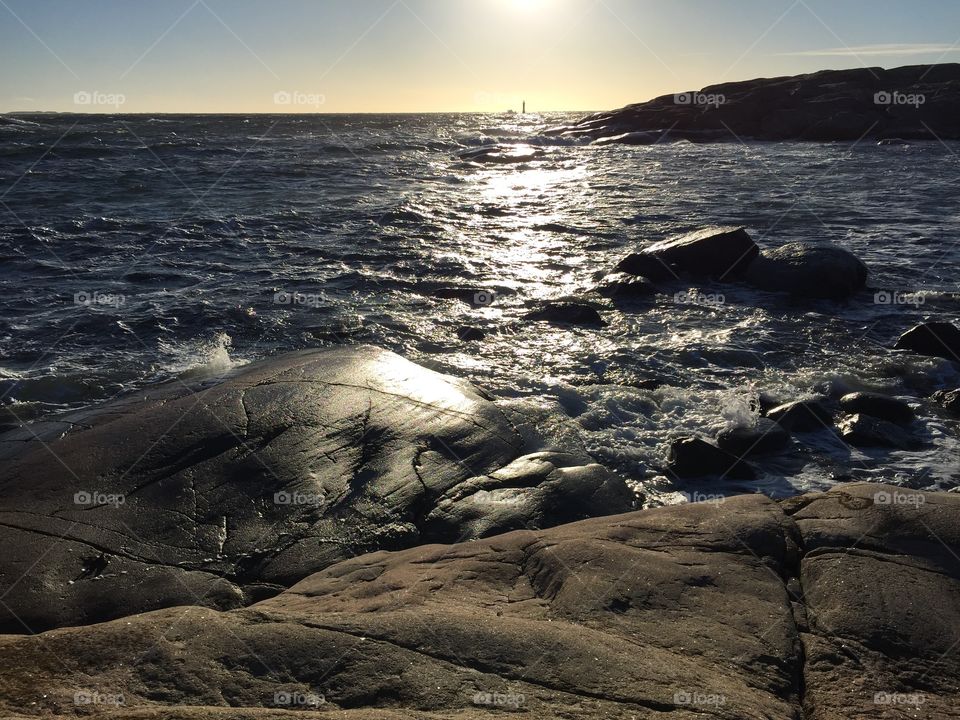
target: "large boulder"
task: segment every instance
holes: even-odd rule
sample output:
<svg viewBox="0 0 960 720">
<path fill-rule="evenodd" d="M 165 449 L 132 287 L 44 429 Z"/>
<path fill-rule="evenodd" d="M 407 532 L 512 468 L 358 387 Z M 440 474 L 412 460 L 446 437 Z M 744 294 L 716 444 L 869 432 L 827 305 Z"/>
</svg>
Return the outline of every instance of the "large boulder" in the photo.
<svg viewBox="0 0 960 720">
<path fill-rule="evenodd" d="M 895 345 L 895 349 L 909 350 L 918 354 L 943 358 L 956 362 L 960 362 L 960 328 L 950 322 L 929 322 L 917 325 L 900 336 Z"/>
<path fill-rule="evenodd" d="M 721 449 L 738 457 L 773 453 L 781 451 L 789 444 L 790 436 L 783 426 L 768 418 L 759 418 L 754 426 L 741 426 L 726 428 L 718 433 L 716 440 L 718 445 Z"/>
<path fill-rule="evenodd" d="M 816 398 L 811 398 L 781 404 L 767 411 L 766 417 L 778 423 L 788 430 L 796 432 L 816 432 L 832 426 L 833 415 L 822 399 Z"/>
<path fill-rule="evenodd" d="M 88 623 L 172 605 L 201 604 L 221 608 L 238 607 L 275 593 L 324 567 L 372 550 L 460 540 L 506 528 L 547 526 L 590 514 L 620 512 L 632 506 L 625 484 L 577 451 L 523 457 L 549 448 L 483 393 L 467 383 L 427 370 L 383 349 L 356 347 L 289 354 L 251 366 L 222 382 L 189 387 L 181 382 L 149 390 L 123 401 L 0 436 L 0 597 L 0 629 L 11 633 Z"/>
<path fill-rule="evenodd" d="M 357 720 L 479 720 L 514 711 L 526 717 L 762 720 L 858 718 L 876 720 L 900 714 L 956 719 L 960 668 L 953 629 L 960 625 L 960 495 L 906 492 L 890 486 L 858 484 L 778 503 L 756 494 L 588 520 L 541 531 L 520 531 L 467 543 L 374 553 L 343 561 L 252 607 L 225 612 L 196 607 L 164 609 L 89 627 L 60 629 L 37 636 L 0 636 L 0 712 L 5 717 L 75 718 L 90 711 L 107 718 L 257 720 L 293 717 Z"/>
<path fill-rule="evenodd" d="M 740 458 L 698 437 L 685 437 L 674 440 L 670 445 L 667 457 L 667 470 L 678 478 L 716 477 L 738 479 L 755 479 L 755 472 L 751 466 Z"/>
<path fill-rule="evenodd" d="M 909 404 L 901 400 L 877 393 L 865 392 L 855 392 L 842 396 L 839 402 L 840 408 L 846 412 L 852 414 L 860 413 L 891 422 L 906 425 L 910 424 L 914 419 L 914 414 Z"/>
<path fill-rule="evenodd" d="M 918 447 L 918 442 L 907 430 L 894 423 L 864 414 L 853 414 L 842 418 L 838 421 L 837 426 L 839 432 L 844 441 L 853 446 L 864 447 L 894 448 L 904 450 L 912 449 Z"/>
<path fill-rule="evenodd" d="M 746 282 L 756 288 L 773 292 L 785 292 L 802 298 L 843 300 L 865 288 L 868 272 L 866 266 L 850 252 L 833 245 L 791 242 L 774 249 L 766 250 L 751 263 L 745 274 Z"/>
<path fill-rule="evenodd" d="M 700 277 L 715 277 L 719 279 L 733 279 L 740 275 L 759 253 L 759 249 L 745 229 L 734 227 L 710 227 L 692 233 L 658 242 L 626 257 L 617 266 L 617 271 L 645 277 L 654 280 L 677 279 L 682 273 Z"/>
</svg>

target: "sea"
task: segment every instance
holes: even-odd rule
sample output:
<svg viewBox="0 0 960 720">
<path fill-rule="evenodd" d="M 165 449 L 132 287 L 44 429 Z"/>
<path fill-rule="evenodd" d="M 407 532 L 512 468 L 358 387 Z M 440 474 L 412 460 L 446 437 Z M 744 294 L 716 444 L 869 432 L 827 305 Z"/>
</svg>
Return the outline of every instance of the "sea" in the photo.
<svg viewBox="0 0 960 720">
<path fill-rule="evenodd" d="M 356 344 L 377 344 L 431 368 L 471 380 L 505 402 L 537 405 L 576 427 L 593 456 L 643 491 L 647 504 L 678 502 L 691 495 L 660 471 L 671 439 L 754 421 L 758 396 L 781 401 L 867 389 L 903 397 L 916 406 L 921 450 L 852 449 L 830 431 L 795 436 L 787 452 L 756 461 L 758 480 L 703 484 L 697 493 L 762 492 L 778 498 L 854 480 L 886 481 L 907 487 L 948 489 L 960 485 L 958 426 L 925 399 L 936 389 L 960 385 L 956 365 L 890 349 L 900 333 L 924 319 L 955 320 L 960 312 L 960 206 L 957 202 L 960 144 L 681 142 L 644 146 L 591 146 L 588 141 L 543 135 L 546 129 L 573 122 L 578 115 L 510 114 L 182 116 L 30 114 L 0 115 L 0 424 L 29 421 L 97 404 L 185 375 L 226 373 L 244 364 L 290 350 Z M 870 290 L 848 302 L 802 301 L 733 284 L 664 283 L 655 299 L 601 307 L 606 327 L 558 326 L 523 318 L 533 308 L 552 299 L 583 299 L 625 254 L 672 235 L 716 224 L 744 226 L 763 248 L 794 241 L 833 242 L 855 253 L 870 267 Z M 473 151 L 495 145 L 509 162 L 480 162 Z M 441 288 L 458 288 L 469 302 L 435 295 Z M 483 339 L 462 340 L 466 327 Z"/>
</svg>

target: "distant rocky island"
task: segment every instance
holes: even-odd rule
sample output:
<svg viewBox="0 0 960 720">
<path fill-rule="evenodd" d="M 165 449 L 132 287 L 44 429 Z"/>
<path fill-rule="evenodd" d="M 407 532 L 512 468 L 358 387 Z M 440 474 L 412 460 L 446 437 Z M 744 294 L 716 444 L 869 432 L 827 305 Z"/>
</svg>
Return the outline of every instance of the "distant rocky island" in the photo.
<svg viewBox="0 0 960 720">
<path fill-rule="evenodd" d="M 708 86 L 699 91 L 679 92 L 613 111 L 589 115 L 573 125 L 549 130 L 550 135 L 593 139 L 599 143 L 650 144 L 666 139 L 708 142 L 745 140 L 790 141 L 836 141 L 953 140 L 960 139 L 960 63 L 909 66 L 892 69 L 868 68 L 823 71 L 804 75 L 759 79 Z"/>
</svg>

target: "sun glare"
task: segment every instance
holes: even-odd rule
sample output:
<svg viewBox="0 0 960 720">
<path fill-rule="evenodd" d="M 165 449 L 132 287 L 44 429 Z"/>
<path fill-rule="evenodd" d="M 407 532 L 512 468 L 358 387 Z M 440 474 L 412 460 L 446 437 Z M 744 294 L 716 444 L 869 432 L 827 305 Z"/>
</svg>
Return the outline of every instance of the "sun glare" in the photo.
<svg viewBox="0 0 960 720">
<path fill-rule="evenodd" d="M 543 6 L 546 0 L 508 0 L 509 4 L 515 9 L 523 11 L 529 11 L 537 9 Z"/>
</svg>

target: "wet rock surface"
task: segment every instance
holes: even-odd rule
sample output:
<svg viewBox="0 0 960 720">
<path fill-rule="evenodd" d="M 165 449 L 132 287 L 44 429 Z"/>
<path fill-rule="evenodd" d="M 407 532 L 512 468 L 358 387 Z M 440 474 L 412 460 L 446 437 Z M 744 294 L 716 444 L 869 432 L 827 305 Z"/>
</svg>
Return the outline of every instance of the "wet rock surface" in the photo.
<svg viewBox="0 0 960 720">
<path fill-rule="evenodd" d="M 374 553 L 340 562 L 249 608 L 223 612 L 197 607 L 169 608 L 93 626 L 0 638 L 0 704 L 6 716 L 75 717 L 77 692 L 123 698 L 124 708 L 96 707 L 103 717 L 237 719 L 297 717 L 392 718 L 478 719 L 512 711 L 535 717 L 721 719 L 890 717 L 890 696 L 914 696 L 926 717 L 959 717 L 960 662 L 951 649 L 960 620 L 960 495 L 907 492 L 892 486 L 855 484 L 778 503 L 759 494 L 588 520 L 539 531 L 520 531 L 467 543 Z"/>
<path fill-rule="evenodd" d="M 759 248 L 743 228 L 721 227 L 710 227 L 688 234 L 655 243 L 623 259 L 617 266 L 618 271 L 657 280 L 675 279 L 682 274 L 731 280 L 742 274 L 759 253 Z"/>
<path fill-rule="evenodd" d="M 840 300 L 848 298 L 865 287 L 868 274 L 866 266 L 850 252 L 833 245 L 792 242 L 773 249 L 764 250 L 759 257 L 750 264 L 745 277 L 747 283 L 759 289 L 774 292 L 784 292 L 795 296 L 807 298 Z"/>
<path fill-rule="evenodd" d="M 780 424 L 785 428 L 794 432 L 815 432 L 831 427 L 833 418 L 832 413 L 822 400 L 816 399 L 807 399 L 786 403 L 773 408 L 767 412 L 766 417 Z"/>
<path fill-rule="evenodd" d="M 772 420 L 760 417 L 754 427 L 736 427 L 723 430 L 717 436 L 717 444 L 723 450 L 739 457 L 750 455 L 759 455 L 777 452 L 782 450 L 789 444 L 790 436 L 783 426 Z"/>
<path fill-rule="evenodd" d="M 365 552 L 464 539 L 502 529 L 560 523 L 586 516 L 588 508 L 613 513 L 632 508 L 624 483 L 574 450 L 518 461 L 534 452 L 551 450 L 480 391 L 465 382 L 440 375 L 378 348 L 357 347 L 289 354 L 248 367 L 220 383 L 191 385 L 174 383 L 102 407 L 0 436 L 0 539 L 6 549 L 0 556 L 0 629 L 16 633 L 99 621 L 172 605 L 200 604 L 223 609 L 242 606 L 277 592 L 317 570 Z"/>
<path fill-rule="evenodd" d="M 755 472 L 749 464 L 738 457 L 698 437 L 679 438 L 671 443 L 667 459 L 667 467 L 670 472 L 680 478 L 723 477 L 738 479 L 755 479 Z"/>
<path fill-rule="evenodd" d="M 904 450 L 915 448 L 919 446 L 918 442 L 909 431 L 898 425 L 872 416 L 861 414 L 853 414 L 840 419 L 836 426 L 840 435 L 848 444 L 859 447 L 870 447 L 893 448 Z"/>
<path fill-rule="evenodd" d="M 891 422 L 903 425 L 909 425 L 914 419 L 914 412 L 906 402 L 877 393 L 858 392 L 848 394 L 842 397 L 839 402 L 841 409 L 850 414 L 860 413 Z"/>
<path fill-rule="evenodd" d="M 960 362 L 960 329 L 955 324 L 948 322 L 930 322 L 920 324 L 909 330 L 899 337 L 895 345 L 895 349 L 909 350 L 918 354 L 943 358 L 956 362 Z"/>
</svg>

